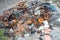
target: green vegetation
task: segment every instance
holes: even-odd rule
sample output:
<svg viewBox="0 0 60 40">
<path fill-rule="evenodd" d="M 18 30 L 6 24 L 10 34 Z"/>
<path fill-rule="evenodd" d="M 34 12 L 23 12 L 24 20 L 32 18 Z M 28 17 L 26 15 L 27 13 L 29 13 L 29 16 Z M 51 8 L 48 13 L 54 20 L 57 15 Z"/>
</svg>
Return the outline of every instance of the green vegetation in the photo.
<svg viewBox="0 0 60 40">
<path fill-rule="evenodd" d="M 2 30 L 0 30 L 0 40 L 7 40 L 7 38 L 8 37 L 4 36 L 4 31 Z"/>
</svg>

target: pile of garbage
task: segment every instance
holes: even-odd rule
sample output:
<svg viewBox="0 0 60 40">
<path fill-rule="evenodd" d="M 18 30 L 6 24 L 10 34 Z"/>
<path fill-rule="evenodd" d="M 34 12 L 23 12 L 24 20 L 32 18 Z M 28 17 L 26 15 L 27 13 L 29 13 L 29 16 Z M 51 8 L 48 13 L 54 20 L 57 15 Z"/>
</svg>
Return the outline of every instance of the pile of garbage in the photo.
<svg viewBox="0 0 60 40">
<path fill-rule="evenodd" d="M 56 11 L 50 3 L 40 3 L 39 5 L 39 2 L 33 2 L 29 3 L 25 2 L 20 2 L 20 4 L 19 2 L 17 6 L 16 4 L 16 7 L 11 8 L 5 11 L 4 12 L 3 17 L 0 18 L 0 21 L 2 21 L 5 31 L 5 34 L 10 36 L 14 36 L 19 35 L 22 37 L 26 36 L 30 35 L 29 36 L 34 33 L 37 32 L 37 33 L 41 33 L 42 35 L 42 33 L 47 34 L 49 34 L 51 30 L 51 25 L 49 24 L 50 20 L 50 19 L 53 14 L 52 12 L 56 12 Z M 47 32 L 47 30 L 48 30 L 48 31 Z"/>
</svg>

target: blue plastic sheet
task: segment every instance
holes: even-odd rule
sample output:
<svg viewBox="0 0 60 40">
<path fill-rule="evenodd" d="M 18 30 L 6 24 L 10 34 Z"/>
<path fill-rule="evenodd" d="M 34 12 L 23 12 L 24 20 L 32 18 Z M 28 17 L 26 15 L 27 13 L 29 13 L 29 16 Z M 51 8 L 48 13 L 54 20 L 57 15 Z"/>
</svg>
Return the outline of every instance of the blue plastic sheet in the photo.
<svg viewBox="0 0 60 40">
<path fill-rule="evenodd" d="M 52 12 L 56 12 L 57 11 L 54 5 L 50 5 L 50 9 Z"/>
</svg>

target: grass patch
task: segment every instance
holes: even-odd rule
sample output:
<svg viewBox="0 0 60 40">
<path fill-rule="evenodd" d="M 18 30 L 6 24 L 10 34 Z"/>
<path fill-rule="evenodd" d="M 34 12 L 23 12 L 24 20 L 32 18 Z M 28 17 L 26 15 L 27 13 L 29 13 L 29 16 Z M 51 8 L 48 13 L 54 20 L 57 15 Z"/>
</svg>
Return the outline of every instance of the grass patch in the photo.
<svg viewBox="0 0 60 40">
<path fill-rule="evenodd" d="M 7 38 L 8 37 L 4 36 L 4 30 L 0 30 L 0 40 L 7 40 Z"/>
</svg>

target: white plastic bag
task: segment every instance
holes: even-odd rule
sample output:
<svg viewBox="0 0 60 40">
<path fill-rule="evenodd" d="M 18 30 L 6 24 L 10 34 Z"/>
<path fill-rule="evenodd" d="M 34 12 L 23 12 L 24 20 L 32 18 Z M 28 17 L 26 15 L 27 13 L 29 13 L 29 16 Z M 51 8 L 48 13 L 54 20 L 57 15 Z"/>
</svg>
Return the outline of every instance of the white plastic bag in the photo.
<svg viewBox="0 0 60 40">
<path fill-rule="evenodd" d="M 27 37 L 31 35 L 30 34 L 26 34 L 23 36 Z"/>
</svg>

